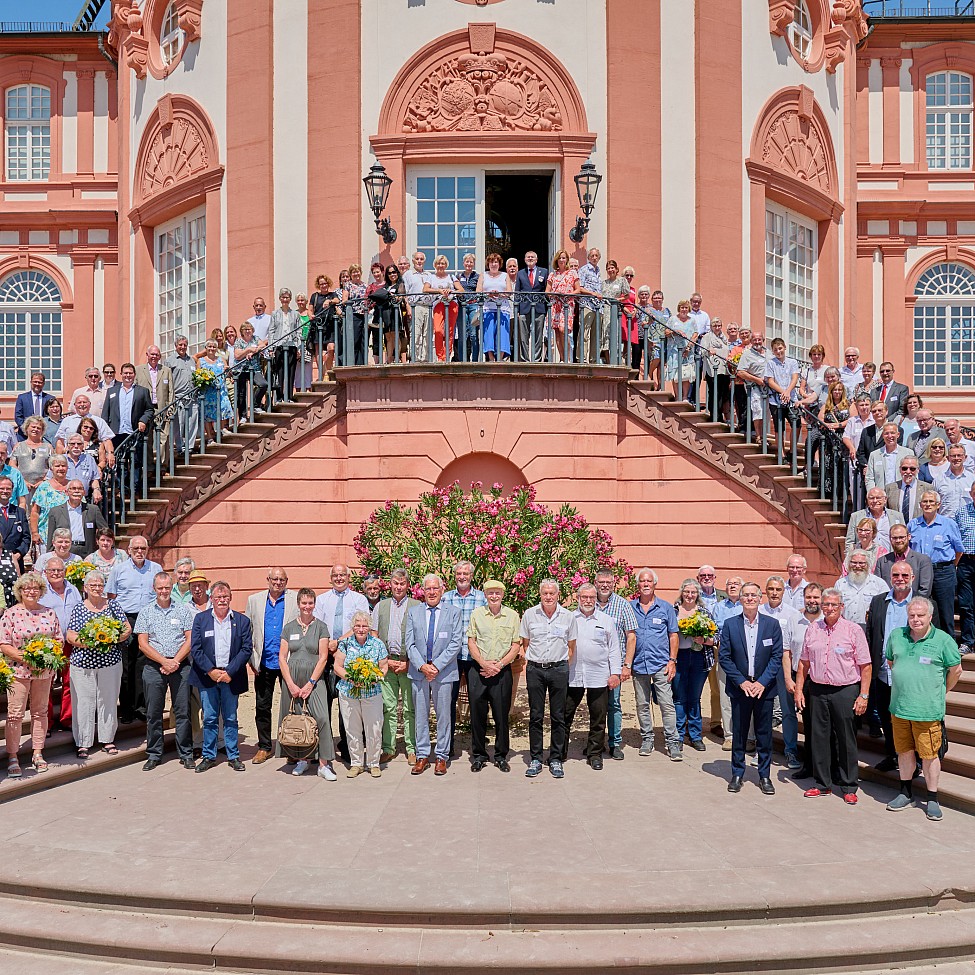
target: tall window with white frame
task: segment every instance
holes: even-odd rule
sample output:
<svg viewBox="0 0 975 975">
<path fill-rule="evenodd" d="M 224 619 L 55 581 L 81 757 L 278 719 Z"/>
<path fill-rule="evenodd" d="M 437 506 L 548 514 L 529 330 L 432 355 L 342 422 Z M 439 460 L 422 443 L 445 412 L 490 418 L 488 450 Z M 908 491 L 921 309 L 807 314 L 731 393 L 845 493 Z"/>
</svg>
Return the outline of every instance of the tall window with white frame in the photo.
<svg viewBox="0 0 975 975">
<path fill-rule="evenodd" d="M 179 24 L 178 11 L 175 4 L 170 2 L 164 14 L 160 32 L 160 48 L 165 65 L 171 64 L 177 57 L 183 45 L 185 34 Z"/>
<path fill-rule="evenodd" d="M 472 176 L 421 176 L 416 179 L 416 249 L 426 254 L 426 268 L 432 269 L 434 257 L 440 253 L 447 258 L 448 268 L 453 274 L 463 269 L 463 254 L 476 251 L 476 177 Z"/>
<path fill-rule="evenodd" d="M 48 389 L 58 391 L 62 389 L 62 328 L 61 293 L 54 279 L 41 271 L 29 269 L 13 271 L 0 282 L 0 393 L 11 394 L 23 392 L 32 372 L 43 372 L 48 379 Z"/>
<path fill-rule="evenodd" d="M 42 181 L 48 179 L 50 168 L 51 130 L 51 98 L 49 89 L 40 85 L 24 84 L 7 89 L 5 97 L 5 138 L 6 180 L 11 181 Z"/>
<path fill-rule="evenodd" d="M 802 361 L 808 356 L 808 351 L 815 342 L 817 333 L 816 304 L 817 229 L 814 223 L 778 206 L 766 205 L 766 343 L 778 336 L 787 342 L 789 354 Z"/>
<path fill-rule="evenodd" d="M 975 270 L 960 263 L 941 263 L 930 268 L 921 275 L 915 288 L 914 325 L 914 386 L 923 389 L 975 389 Z"/>
<path fill-rule="evenodd" d="M 199 211 L 158 228 L 155 232 L 155 249 L 157 342 L 164 354 L 173 351 L 176 334 L 186 334 L 193 350 L 201 346 L 206 336 L 206 220 L 204 212 Z"/>
<path fill-rule="evenodd" d="M 972 166 L 973 92 L 972 76 L 954 71 L 943 71 L 928 75 L 926 79 L 926 154 L 928 170 L 970 170 Z"/>
<path fill-rule="evenodd" d="M 812 20 L 806 0 L 798 0 L 794 6 L 792 21 L 789 26 L 789 40 L 797 56 L 803 61 L 808 61 L 812 52 L 813 37 Z"/>
</svg>

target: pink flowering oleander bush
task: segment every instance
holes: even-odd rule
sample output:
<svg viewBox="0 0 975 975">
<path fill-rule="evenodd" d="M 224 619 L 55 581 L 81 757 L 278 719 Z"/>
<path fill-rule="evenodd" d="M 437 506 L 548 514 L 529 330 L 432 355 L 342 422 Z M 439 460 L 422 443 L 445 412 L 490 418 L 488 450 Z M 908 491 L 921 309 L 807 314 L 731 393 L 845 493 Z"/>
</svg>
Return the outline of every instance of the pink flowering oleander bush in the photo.
<svg viewBox="0 0 975 975">
<path fill-rule="evenodd" d="M 425 573 L 434 572 L 442 576 L 450 588 L 453 577 L 452 567 L 459 560 L 469 560 L 474 566 L 474 583 L 478 586 L 491 577 L 502 581 L 506 587 L 505 603 L 521 612 L 538 602 L 538 584 L 548 576 L 561 582 L 563 599 L 585 582 L 592 582 L 598 569 L 610 568 L 617 577 L 617 591 L 628 595 L 633 590 L 632 569 L 624 560 L 614 558 L 612 538 L 603 530 L 592 528 L 578 511 L 566 504 L 556 512 L 537 502 L 534 487 L 518 486 L 506 498 L 499 483 L 485 491 L 481 482 L 475 482 L 467 492 L 456 481 L 453 485 L 423 494 L 415 507 L 390 501 L 372 513 L 358 531 L 353 544 L 364 574 L 374 573 L 386 580 L 396 567 L 406 567 L 418 599 L 422 595 L 420 584 Z"/>
</svg>

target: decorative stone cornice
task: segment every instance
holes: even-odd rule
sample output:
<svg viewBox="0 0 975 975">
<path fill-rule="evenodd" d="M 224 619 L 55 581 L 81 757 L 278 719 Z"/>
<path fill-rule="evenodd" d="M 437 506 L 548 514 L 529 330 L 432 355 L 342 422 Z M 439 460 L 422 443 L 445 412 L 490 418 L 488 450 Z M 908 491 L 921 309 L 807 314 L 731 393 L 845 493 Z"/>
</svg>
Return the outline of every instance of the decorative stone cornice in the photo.
<svg viewBox="0 0 975 975">
<path fill-rule="evenodd" d="M 785 37 L 787 34 L 789 25 L 793 20 L 795 4 L 794 0 L 769 0 L 769 28 L 770 34 Z"/>
<path fill-rule="evenodd" d="M 820 551 L 839 566 L 839 541 L 827 533 L 823 520 L 815 517 L 816 506 L 802 503 L 783 483 L 762 470 L 770 461 L 763 455 L 738 454 L 727 443 L 714 439 L 706 428 L 687 420 L 684 415 L 671 405 L 647 395 L 635 383 L 628 383 L 622 391 L 621 408 L 644 425 L 665 437 L 678 447 L 681 453 L 705 464 L 739 484 L 801 531 Z"/>
</svg>

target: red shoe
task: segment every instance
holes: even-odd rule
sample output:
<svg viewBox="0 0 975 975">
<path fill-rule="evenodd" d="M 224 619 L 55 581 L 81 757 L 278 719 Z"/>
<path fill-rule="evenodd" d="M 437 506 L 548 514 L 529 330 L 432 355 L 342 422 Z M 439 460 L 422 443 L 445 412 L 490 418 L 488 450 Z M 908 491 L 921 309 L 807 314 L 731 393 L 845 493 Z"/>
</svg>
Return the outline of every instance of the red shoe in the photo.
<svg viewBox="0 0 975 975">
<path fill-rule="evenodd" d="M 843 795 L 843 799 L 845 803 L 852 806 L 857 804 L 858 800 L 857 794 L 849 793 Z"/>
<path fill-rule="evenodd" d="M 822 790 L 818 788 L 809 788 L 804 793 L 804 798 L 813 798 L 831 795 L 831 792 L 827 790 Z"/>
</svg>

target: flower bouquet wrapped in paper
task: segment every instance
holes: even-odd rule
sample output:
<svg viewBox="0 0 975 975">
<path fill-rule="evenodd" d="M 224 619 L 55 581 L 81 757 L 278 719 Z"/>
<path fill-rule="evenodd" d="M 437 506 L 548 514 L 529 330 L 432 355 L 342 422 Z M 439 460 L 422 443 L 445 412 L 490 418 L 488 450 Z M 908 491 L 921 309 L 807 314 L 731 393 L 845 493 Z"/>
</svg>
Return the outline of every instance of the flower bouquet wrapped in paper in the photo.
<svg viewBox="0 0 975 975">
<path fill-rule="evenodd" d="M 382 672 L 376 663 L 366 657 L 358 657 L 346 666 L 346 679 L 351 686 L 350 691 L 350 697 L 358 698 L 373 688 L 382 678 Z"/>
<path fill-rule="evenodd" d="M 84 580 L 89 572 L 97 570 L 97 566 L 89 561 L 85 560 L 67 563 L 65 570 L 65 577 L 66 581 L 74 585 L 82 596 L 84 596 L 83 586 Z"/>
<path fill-rule="evenodd" d="M 716 623 L 704 613 L 697 611 L 693 615 L 678 620 L 678 627 L 682 637 L 710 639 L 716 637 L 718 629 Z"/>
<path fill-rule="evenodd" d="M 216 384 L 217 378 L 216 373 L 206 367 L 199 367 L 192 373 L 192 380 L 193 384 L 196 389 L 208 389 L 212 387 Z"/>
<path fill-rule="evenodd" d="M 114 648 L 119 641 L 123 628 L 123 624 L 114 618 L 107 615 L 99 615 L 91 618 L 78 630 L 79 641 L 82 645 L 91 650 L 106 652 Z"/>
<path fill-rule="evenodd" d="M 38 634 L 27 640 L 22 647 L 23 658 L 24 662 L 37 677 L 48 671 L 59 672 L 63 670 L 67 664 L 62 641 L 50 636 Z"/>
</svg>

